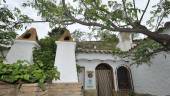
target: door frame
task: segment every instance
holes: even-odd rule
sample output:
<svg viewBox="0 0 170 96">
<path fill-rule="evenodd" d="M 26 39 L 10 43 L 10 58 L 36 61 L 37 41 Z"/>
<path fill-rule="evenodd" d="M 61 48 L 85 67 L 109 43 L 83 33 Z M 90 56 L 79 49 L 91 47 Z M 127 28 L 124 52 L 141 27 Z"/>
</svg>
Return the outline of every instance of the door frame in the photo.
<svg viewBox="0 0 170 96">
<path fill-rule="evenodd" d="M 131 87 L 131 91 L 135 91 L 134 90 L 133 80 L 130 68 L 126 65 L 121 65 L 123 66 L 118 66 L 116 69 L 116 70 L 115 74 L 116 72 L 115 76 L 116 74 L 116 79 L 117 91 L 120 91 L 121 89 L 119 87 L 118 81 L 119 83 L 118 78 L 118 69 L 121 67 L 127 68 L 125 69 L 127 70 L 129 74 L 128 73 L 129 76 L 128 77 L 130 81 L 131 86 L 130 84 Z"/>
<path fill-rule="evenodd" d="M 95 69 L 95 73 L 96 77 L 95 75 L 96 82 L 96 86 L 97 96 L 98 96 L 98 87 L 99 89 L 98 84 L 99 86 L 97 75 L 97 70 L 100 70 L 96 68 L 99 68 L 97 67 L 103 66 L 107 67 L 111 72 L 111 77 L 112 89 L 111 88 L 112 92 L 113 96 L 114 96 L 113 91 L 114 90 L 115 92 L 115 84 L 114 79 L 115 81 L 114 76 L 114 72 L 112 66 L 108 65 L 110 64 L 105 63 L 101 63 L 97 65 Z"/>
</svg>

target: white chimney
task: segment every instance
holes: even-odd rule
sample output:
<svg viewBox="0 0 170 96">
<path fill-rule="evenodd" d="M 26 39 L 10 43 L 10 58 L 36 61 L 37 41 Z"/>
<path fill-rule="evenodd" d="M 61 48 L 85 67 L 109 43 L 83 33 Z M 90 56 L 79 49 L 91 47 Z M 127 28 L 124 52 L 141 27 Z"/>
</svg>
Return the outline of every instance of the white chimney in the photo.
<svg viewBox="0 0 170 96">
<path fill-rule="evenodd" d="M 65 31 L 59 40 L 60 41 L 56 41 L 57 47 L 56 51 L 55 62 L 54 67 L 55 65 L 60 73 L 60 80 L 53 80 L 53 83 L 78 83 L 77 71 L 76 64 L 75 52 L 76 44 L 72 39 L 69 32 L 67 31 Z"/>
<path fill-rule="evenodd" d="M 132 42 L 132 37 L 130 33 L 121 32 L 118 37 L 119 38 L 119 42 L 116 47 L 118 48 L 122 51 L 129 51 L 133 46 L 134 48 L 134 46 Z"/>
<path fill-rule="evenodd" d="M 28 30 L 14 41 L 14 43 L 11 47 L 11 48 L 8 53 L 6 57 L 6 60 L 4 62 L 8 64 L 11 64 L 17 62 L 19 60 L 24 60 L 30 62 L 28 63 L 33 63 L 33 51 L 35 47 L 39 47 L 38 43 L 36 42 L 37 40 L 37 36 L 36 29 L 34 28 L 32 28 Z"/>
</svg>

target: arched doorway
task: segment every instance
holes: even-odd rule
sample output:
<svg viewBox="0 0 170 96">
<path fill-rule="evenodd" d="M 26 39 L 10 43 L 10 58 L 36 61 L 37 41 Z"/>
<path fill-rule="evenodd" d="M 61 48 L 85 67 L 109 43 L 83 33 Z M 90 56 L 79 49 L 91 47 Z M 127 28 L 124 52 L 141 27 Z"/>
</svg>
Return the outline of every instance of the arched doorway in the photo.
<svg viewBox="0 0 170 96">
<path fill-rule="evenodd" d="M 96 72 L 95 70 L 96 74 L 96 83 L 97 93 L 98 95 L 96 96 L 113 96 L 114 82 L 113 82 L 114 80 L 112 67 L 107 64 L 101 64 L 96 67 Z"/>
<path fill-rule="evenodd" d="M 126 67 L 122 66 L 118 68 L 117 71 L 118 83 L 118 87 L 120 91 L 123 90 L 132 90 L 132 86 L 131 82 L 130 73 L 128 69 Z"/>
</svg>

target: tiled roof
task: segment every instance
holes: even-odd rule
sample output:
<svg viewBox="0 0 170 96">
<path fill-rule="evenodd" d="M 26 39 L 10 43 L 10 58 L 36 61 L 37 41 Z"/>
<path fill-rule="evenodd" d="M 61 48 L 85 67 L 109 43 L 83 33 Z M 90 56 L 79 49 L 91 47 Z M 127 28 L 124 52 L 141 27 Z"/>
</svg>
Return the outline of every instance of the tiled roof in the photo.
<svg viewBox="0 0 170 96">
<path fill-rule="evenodd" d="M 77 42 L 77 51 L 76 49 L 77 52 L 90 53 L 103 53 L 107 54 L 112 53 L 112 49 L 116 47 L 116 43 L 115 42 L 111 42 L 99 41 L 83 41 L 81 42 Z"/>
<path fill-rule="evenodd" d="M 88 49 L 84 49 L 78 48 L 76 51 L 80 53 L 98 53 L 107 54 L 111 54 L 112 52 L 112 50 L 100 50 Z"/>
</svg>

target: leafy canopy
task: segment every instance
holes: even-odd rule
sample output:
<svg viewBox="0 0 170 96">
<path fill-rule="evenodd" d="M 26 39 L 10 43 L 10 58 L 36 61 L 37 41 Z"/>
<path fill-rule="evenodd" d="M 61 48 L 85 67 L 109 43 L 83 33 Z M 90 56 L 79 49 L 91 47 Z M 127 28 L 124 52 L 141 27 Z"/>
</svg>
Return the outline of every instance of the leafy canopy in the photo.
<svg viewBox="0 0 170 96">
<path fill-rule="evenodd" d="M 135 26 L 135 22 L 141 23 L 142 19 L 143 21 L 143 16 L 147 10 L 148 7 L 153 1 L 148 0 L 148 2 L 146 2 L 146 8 L 139 8 L 136 3 L 138 1 L 134 0 L 84 0 L 66 0 L 67 2 L 66 4 L 65 0 L 61 0 L 57 2 L 56 0 L 32 0 L 34 1 L 29 1 L 23 4 L 23 6 L 31 6 L 39 11 L 39 14 L 45 19 L 51 23 L 55 25 L 58 24 L 65 25 L 69 25 L 74 23 L 78 23 L 83 25 L 97 27 L 107 29 L 112 31 L 113 30 L 114 30 L 118 31 L 114 28 L 114 26 L 123 27 L 123 28 L 128 27 L 130 28 Z M 149 10 L 151 15 L 150 16 L 152 17 L 146 19 L 148 25 L 154 25 L 155 27 L 159 27 L 160 25 L 158 24 L 160 20 L 160 18 L 167 18 L 169 17 L 170 9 L 170 1 L 166 0 L 162 0 L 162 2 L 158 2 L 154 5 L 152 6 L 152 10 Z M 146 22 L 143 23 L 146 24 Z"/>
<path fill-rule="evenodd" d="M 163 25 L 167 25 L 169 24 L 168 19 L 169 19 L 170 11 L 170 1 L 168 0 L 161 0 L 157 2 L 152 0 L 146 0 L 145 5 L 147 5 L 142 8 L 140 7 L 137 0 L 58 0 L 60 1 L 52 0 L 32 0 L 34 1 L 29 1 L 23 4 L 23 6 L 30 6 L 38 10 L 43 19 L 49 22 L 50 22 L 51 26 L 55 26 L 57 25 L 62 26 L 66 26 L 77 23 L 83 25 L 88 26 L 94 30 L 97 30 L 97 32 L 101 31 L 108 30 L 108 34 L 112 32 L 128 32 L 134 34 L 142 33 L 152 40 L 144 40 L 142 44 L 136 48 L 134 55 L 135 56 L 134 60 L 139 61 L 144 61 L 147 59 L 143 60 L 142 59 L 141 57 L 151 56 L 149 55 L 156 52 L 159 52 L 159 50 L 170 50 L 170 35 L 166 34 L 160 34 L 160 29 L 166 29 L 160 27 L 167 27 Z M 79 32 L 75 32 L 73 35 L 81 37 L 84 33 L 83 34 Z M 112 49 L 119 52 L 121 50 L 114 49 Z M 156 2 L 156 4 L 152 5 L 153 2 Z M 152 49 L 154 52 L 148 50 Z M 148 16 L 146 19 L 146 15 Z M 80 38 L 76 38 L 77 40 Z"/>
<path fill-rule="evenodd" d="M 160 34 L 158 29 L 163 26 L 163 25 L 166 21 L 164 19 L 169 17 L 170 9 L 170 1 L 168 0 L 162 0 L 156 4 L 152 6 L 152 10 L 148 10 L 149 7 L 153 1 L 149 0 L 147 0 L 145 8 L 141 8 L 136 5 L 137 0 L 84 0 L 72 0 L 74 1 L 66 0 L 62 0 L 58 1 L 54 0 L 32 0 L 34 1 L 29 1 L 23 4 L 23 6 L 30 6 L 38 10 L 43 19 L 50 23 L 50 24 L 54 26 L 58 25 L 62 26 L 66 26 L 77 23 L 83 25 L 88 26 L 91 28 L 98 30 L 103 30 L 105 29 L 110 31 L 119 32 L 140 33 L 146 35 L 151 39 L 159 43 L 165 47 L 169 49 L 170 49 L 170 35 L 164 34 Z M 150 17 L 146 18 L 144 18 L 146 14 L 147 11 L 151 12 L 150 13 Z M 146 19 L 148 20 L 143 20 Z"/>
<path fill-rule="evenodd" d="M 17 34 L 16 33 L 15 34 L 16 30 L 22 29 L 23 25 L 24 24 L 18 22 L 25 22 L 32 21 L 32 19 L 31 19 L 26 15 L 22 14 L 22 13 L 18 8 L 10 9 L 9 8 L 5 3 L 5 0 L 2 1 L 4 2 L 0 3 L 0 15 L 1 13 L 0 18 L 0 51 L 2 54 L 2 50 L 6 49 L 5 48 L 10 46 L 13 42 Z"/>
</svg>

